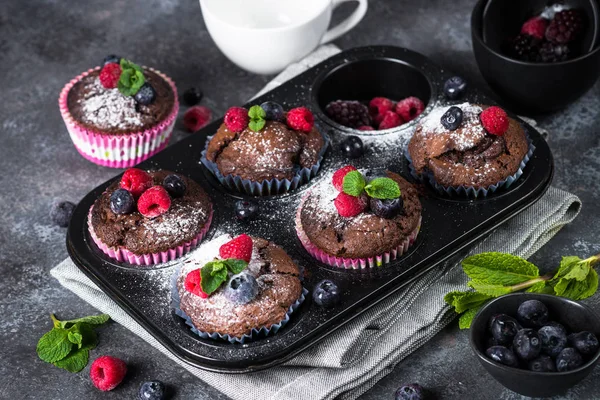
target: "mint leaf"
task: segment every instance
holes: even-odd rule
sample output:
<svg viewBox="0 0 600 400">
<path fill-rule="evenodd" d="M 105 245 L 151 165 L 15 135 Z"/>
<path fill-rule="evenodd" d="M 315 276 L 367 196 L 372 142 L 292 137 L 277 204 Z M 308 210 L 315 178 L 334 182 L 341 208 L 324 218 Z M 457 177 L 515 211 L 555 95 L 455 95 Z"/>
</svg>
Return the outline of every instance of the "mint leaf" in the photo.
<svg viewBox="0 0 600 400">
<path fill-rule="evenodd" d="M 81 333 L 82 337 L 81 349 L 85 349 L 90 350 L 96 347 L 98 342 L 97 335 L 92 325 L 85 323 L 78 323 L 79 332 Z"/>
<path fill-rule="evenodd" d="M 342 189 L 343 187 L 343 192 L 347 194 L 355 197 L 359 197 L 362 193 L 365 187 L 366 182 L 362 174 L 358 171 L 349 171 L 345 176 L 343 180 Z"/>
<path fill-rule="evenodd" d="M 248 115 L 250 119 L 265 119 L 266 117 L 266 113 L 264 109 L 258 105 L 251 106 L 248 112 Z"/>
<path fill-rule="evenodd" d="M 508 286 L 520 283 L 539 277 L 539 269 L 531 263 L 519 257 L 510 254 L 495 252 L 488 252 L 470 256 L 463 260 L 462 264 L 464 272 L 472 279 L 481 282 L 494 285 L 503 285 Z"/>
<path fill-rule="evenodd" d="M 118 89 L 123 95 L 127 96 L 131 96 L 135 95 L 145 82 L 145 79 L 142 68 L 128 60 L 122 59 L 121 60 L 120 64 L 121 68 L 121 74 L 117 85 Z"/>
<path fill-rule="evenodd" d="M 560 279 L 554 286 L 554 290 L 556 295 L 574 300 L 581 300 L 591 296 L 598 290 L 598 273 L 592 268 L 590 268 L 587 275 L 583 281 L 573 278 L 570 279 L 565 277 Z"/>
<path fill-rule="evenodd" d="M 265 126 L 266 122 L 264 119 L 260 119 L 256 120 L 250 120 L 248 124 L 248 126 L 252 131 L 257 132 L 261 130 Z"/>
<path fill-rule="evenodd" d="M 73 345 L 68 338 L 68 331 L 61 328 L 54 328 L 42 336 L 38 342 L 36 352 L 41 360 L 52 363 L 65 358 L 71 350 Z"/>
<path fill-rule="evenodd" d="M 400 197 L 401 193 L 399 186 L 397 182 L 389 178 L 383 177 L 379 177 L 381 178 L 376 178 L 369 182 L 364 188 L 366 192 L 370 197 L 380 199 L 395 199 Z"/>
<path fill-rule="evenodd" d="M 235 259 L 227 259 L 223 261 L 227 267 L 233 274 L 237 274 L 241 272 L 246 268 L 248 264 L 245 260 Z"/>
<path fill-rule="evenodd" d="M 490 284 L 483 282 L 473 280 L 473 281 L 468 282 L 468 286 L 472 288 L 476 291 L 480 293 L 494 297 L 498 297 L 512 292 L 512 288 L 501 285 Z"/>
<path fill-rule="evenodd" d="M 446 302 L 454 307 L 456 312 L 460 314 L 469 309 L 474 308 L 480 306 L 487 301 L 494 297 L 480 293 L 469 291 L 467 292 L 451 292 L 447 294 L 444 298 Z"/>
<path fill-rule="evenodd" d="M 72 343 L 78 345 L 78 348 L 81 348 L 82 344 L 82 340 L 83 338 L 80 332 L 76 331 L 69 331 L 68 334 L 68 340 Z"/>
<path fill-rule="evenodd" d="M 100 315 L 89 316 L 81 318 L 70 320 L 62 321 L 58 321 L 61 327 L 68 328 L 73 325 L 79 323 L 85 323 L 93 325 L 100 325 L 106 323 L 111 317 L 107 314 L 98 314 Z"/>
<path fill-rule="evenodd" d="M 557 272 L 553 278 L 553 280 L 558 280 L 563 278 L 568 279 L 574 279 L 580 281 L 584 281 L 587 277 L 591 268 L 591 264 L 588 260 L 583 260 L 576 256 L 567 256 L 562 258 L 559 268 Z"/>
<path fill-rule="evenodd" d="M 62 368 L 70 372 L 75 373 L 81 371 L 87 365 L 89 357 L 89 351 L 86 349 L 79 349 L 70 353 L 64 358 L 60 360 L 53 363 L 56 367 Z"/>
<path fill-rule="evenodd" d="M 462 329 L 469 329 L 474 318 L 479 310 L 480 310 L 481 306 L 477 307 L 475 307 L 468 310 L 461 315 L 459 319 L 459 328 Z"/>
<path fill-rule="evenodd" d="M 227 269 L 223 261 L 214 261 L 206 264 L 201 270 L 201 287 L 204 292 L 209 295 L 215 291 L 227 280 L 228 276 Z"/>
<path fill-rule="evenodd" d="M 534 284 L 528 289 L 527 288 L 526 292 L 531 293 L 553 294 L 554 294 L 554 292 L 553 288 L 544 281 L 545 282 L 538 282 Z"/>
</svg>

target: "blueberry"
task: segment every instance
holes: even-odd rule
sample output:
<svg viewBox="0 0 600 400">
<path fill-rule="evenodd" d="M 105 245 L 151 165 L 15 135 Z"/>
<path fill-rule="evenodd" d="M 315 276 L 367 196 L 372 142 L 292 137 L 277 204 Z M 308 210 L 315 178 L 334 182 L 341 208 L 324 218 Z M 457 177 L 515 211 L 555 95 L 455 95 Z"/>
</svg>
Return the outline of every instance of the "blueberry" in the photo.
<svg viewBox="0 0 600 400">
<path fill-rule="evenodd" d="M 444 87 L 444 93 L 447 98 L 452 100 L 461 97 L 464 93 L 466 91 L 467 85 L 466 81 L 462 78 L 458 76 L 455 76 L 450 78 L 445 82 Z"/>
<path fill-rule="evenodd" d="M 550 356 L 546 355 L 540 355 L 540 356 L 528 362 L 528 369 L 532 371 L 539 372 L 555 372 L 556 368 L 554 360 Z"/>
<path fill-rule="evenodd" d="M 166 390 L 166 386 L 162 382 L 158 381 L 149 381 L 143 383 L 140 387 L 138 394 L 138 398 L 141 400 L 165 400 L 167 397 Z"/>
<path fill-rule="evenodd" d="M 518 322 L 513 318 L 505 314 L 499 314 L 493 321 L 491 325 L 491 331 L 492 335 L 496 341 L 500 345 L 507 345 L 512 343 L 514 338 L 517 333 L 521 328 Z"/>
<path fill-rule="evenodd" d="M 267 120 L 280 121 L 284 120 L 284 111 L 281 105 L 275 102 L 268 101 L 261 104 L 260 107 L 265 111 Z"/>
<path fill-rule="evenodd" d="M 61 227 L 67 227 L 76 206 L 74 203 L 67 201 L 61 201 L 53 204 L 50 212 L 50 217 L 53 222 L 57 225 Z"/>
<path fill-rule="evenodd" d="M 518 361 L 516 357 L 512 351 L 506 347 L 502 346 L 492 346 L 486 350 L 486 355 L 493 360 L 502 364 L 509 366 L 514 366 L 514 367 L 518 366 Z"/>
<path fill-rule="evenodd" d="M 556 367 L 559 372 L 569 371 L 575 369 L 579 367 L 583 364 L 583 359 L 580 353 L 576 349 L 572 348 L 564 348 L 560 353 L 556 359 Z"/>
<path fill-rule="evenodd" d="M 442 115 L 441 120 L 441 124 L 447 129 L 452 131 L 457 129 L 461 124 L 463 120 L 463 113 L 461 108 L 454 106 L 452 106 Z"/>
<path fill-rule="evenodd" d="M 568 339 L 569 345 L 573 347 L 580 353 L 584 355 L 593 355 L 598 351 L 599 347 L 599 342 L 597 338 L 593 333 L 585 331 L 580 332 L 569 335 Z"/>
<path fill-rule="evenodd" d="M 384 199 L 370 198 L 369 201 L 370 208 L 373 213 L 378 216 L 387 219 L 393 218 L 402 212 L 403 208 L 403 202 L 402 197 L 395 199 Z"/>
<path fill-rule="evenodd" d="M 340 295 L 338 287 L 335 283 L 329 280 L 321 280 L 315 287 L 313 293 L 313 299 L 317 305 L 325 307 L 330 307 L 338 303 L 340 299 Z"/>
<path fill-rule="evenodd" d="M 549 321 L 543 324 L 545 325 L 542 326 L 551 326 L 556 328 L 563 332 L 565 335 L 566 337 L 567 333 L 567 329 L 561 324 L 557 322 L 553 321 Z"/>
<path fill-rule="evenodd" d="M 340 147 L 342 152 L 345 157 L 353 159 L 361 157 L 364 153 L 364 148 L 362 140 L 356 136 L 349 136 L 341 142 Z"/>
<path fill-rule="evenodd" d="M 134 199 L 132 195 L 128 190 L 122 188 L 118 188 L 112 193 L 110 197 L 110 207 L 112 211 L 116 214 L 126 214 L 131 213 L 134 209 Z"/>
<path fill-rule="evenodd" d="M 236 304 L 245 304 L 251 301 L 257 296 L 259 287 L 258 288 L 258 283 L 254 276 L 247 272 L 245 271 L 231 277 L 226 286 L 224 294 L 230 301 Z"/>
<path fill-rule="evenodd" d="M 520 305 L 517 311 L 517 319 L 523 326 L 533 328 L 538 328 L 544 325 L 548 320 L 549 313 L 547 307 L 541 302 L 537 300 L 527 300 Z"/>
<path fill-rule="evenodd" d="M 237 200 L 234 207 L 237 218 L 242 221 L 247 220 L 254 218 L 257 213 L 259 208 L 257 202 L 242 200 Z"/>
<path fill-rule="evenodd" d="M 110 55 L 108 55 L 104 58 L 103 65 L 105 65 L 109 63 L 115 63 L 119 64 L 121 59 L 119 56 L 112 54 Z"/>
<path fill-rule="evenodd" d="M 165 177 L 163 181 L 163 186 L 169 193 L 173 197 L 182 197 L 185 193 L 187 189 L 187 186 L 184 180 L 179 176 L 175 174 L 172 174 Z"/>
<path fill-rule="evenodd" d="M 195 87 L 192 87 L 188 89 L 183 93 L 183 99 L 184 103 L 188 106 L 193 106 L 199 103 L 203 97 L 203 92 Z"/>
<path fill-rule="evenodd" d="M 518 331 L 513 340 L 513 350 L 520 359 L 527 360 L 531 360 L 538 357 L 541 351 L 542 346 L 542 342 L 537 332 L 532 329 L 526 328 Z"/>
<path fill-rule="evenodd" d="M 566 347 L 567 341 L 567 337 L 565 332 L 559 327 L 549 325 L 545 325 L 537 331 L 542 343 L 542 352 L 554 358 Z"/>
<path fill-rule="evenodd" d="M 397 389 L 395 393 L 395 400 L 423 400 L 425 397 L 425 391 L 419 384 L 413 383 L 411 384 L 405 385 Z"/>
<path fill-rule="evenodd" d="M 149 82 L 145 82 L 134 96 L 135 101 L 139 104 L 144 105 L 148 105 L 152 103 L 156 99 L 156 94 L 155 90 Z"/>
</svg>

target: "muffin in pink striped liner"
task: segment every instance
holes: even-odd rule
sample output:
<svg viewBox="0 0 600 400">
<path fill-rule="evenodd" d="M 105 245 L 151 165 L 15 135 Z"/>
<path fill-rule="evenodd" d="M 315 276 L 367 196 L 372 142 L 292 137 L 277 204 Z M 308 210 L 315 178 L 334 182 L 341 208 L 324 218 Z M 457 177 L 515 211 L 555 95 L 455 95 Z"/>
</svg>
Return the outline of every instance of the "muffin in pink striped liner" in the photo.
<svg viewBox="0 0 600 400">
<path fill-rule="evenodd" d="M 415 188 L 399 175 L 388 171 L 385 176 L 369 180 L 350 165 L 339 170 L 333 176 L 333 184 L 327 182 L 315 188 L 304 197 L 296 213 L 296 229 L 298 237 L 306 250 L 316 259 L 331 266 L 349 269 L 359 269 L 380 266 L 396 259 L 406 252 L 416 239 L 421 226 L 421 205 Z"/>
<path fill-rule="evenodd" d="M 99 165 L 116 168 L 125 168 L 133 166 L 150 157 L 165 148 L 172 133 L 179 108 L 176 87 L 172 80 L 162 73 L 151 68 L 141 67 L 126 60 L 113 57 L 105 62 L 104 66 L 88 70 L 67 83 L 60 93 L 59 102 L 60 111 L 74 145 L 83 157 Z"/>
<path fill-rule="evenodd" d="M 135 265 L 152 265 L 175 260 L 196 247 L 208 232 L 212 220 L 213 210 L 212 202 L 200 185 L 185 176 L 164 170 L 147 172 L 136 168 L 126 170 L 121 180 L 111 184 L 92 206 L 88 215 L 88 229 L 92 239 L 102 252 L 119 262 Z"/>
</svg>

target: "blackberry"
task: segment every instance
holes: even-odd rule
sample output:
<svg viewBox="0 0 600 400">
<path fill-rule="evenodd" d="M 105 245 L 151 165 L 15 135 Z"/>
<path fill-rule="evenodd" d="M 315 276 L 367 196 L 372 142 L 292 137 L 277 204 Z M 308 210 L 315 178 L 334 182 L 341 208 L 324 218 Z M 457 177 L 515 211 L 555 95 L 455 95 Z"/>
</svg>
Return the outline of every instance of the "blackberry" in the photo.
<svg viewBox="0 0 600 400">
<path fill-rule="evenodd" d="M 516 36 L 510 44 L 508 50 L 509 55 L 514 58 L 522 61 L 535 62 L 539 60 L 540 45 L 541 41 L 532 36 L 524 34 L 520 34 Z"/>
<path fill-rule="evenodd" d="M 564 61 L 568 60 L 570 55 L 570 50 L 568 46 L 564 44 L 557 44 L 549 42 L 545 42 L 542 46 L 539 51 L 540 61 L 546 63 L 552 63 Z"/>
<path fill-rule="evenodd" d="M 584 24 L 583 14 L 578 10 L 572 9 L 570 10 L 564 10 L 555 14 L 554 18 L 550 23 L 545 33 L 545 36 L 548 41 L 558 44 L 566 44 L 576 39 L 583 30 Z"/>
<path fill-rule="evenodd" d="M 365 105 L 357 101 L 350 101 L 338 100 L 329 103 L 326 107 L 325 110 L 328 116 L 336 122 L 344 126 L 352 128 L 357 128 L 361 126 L 370 125 L 371 123 L 368 107 Z"/>
</svg>

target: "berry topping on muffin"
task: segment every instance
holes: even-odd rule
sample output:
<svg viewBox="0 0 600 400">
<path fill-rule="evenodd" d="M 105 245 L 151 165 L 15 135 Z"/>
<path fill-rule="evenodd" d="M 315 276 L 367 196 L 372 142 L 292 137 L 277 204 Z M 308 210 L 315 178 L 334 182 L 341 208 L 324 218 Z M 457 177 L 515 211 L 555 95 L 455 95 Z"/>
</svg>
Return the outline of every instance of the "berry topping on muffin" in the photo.
<svg viewBox="0 0 600 400">
<path fill-rule="evenodd" d="M 240 133 L 248 126 L 249 120 L 248 111 L 244 108 L 240 107 L 230 107 L 224 117 L 224 123 L 229 131 L 236 133 Z"/>
<path fill-rule="evenodd" d="M 242 234 L 234 239 L 222 245 L 219 250 L 219 254 L 222 258 L 227 259 L 231 258 L 243 260 L 249 263 L 252 253 L 252 239 L 247 234 Z"/>
<path fill-rule="evenodd" d="M 509 125 L 509 121 L 507 113 L 501 108 L 496 106 L 492 106 L 482 111 L 480 115 L 481 123 L 488 133 L 498 136 L 502 136 L 508 129 Z"/>
<path fill-rule="evenodd" d="M 305 107 L 298 107 L 293 109 L 288 112 L 286 118 L 288 127 L 292 129 L 304 132 L 310 132 L 314 125 L 314 117 L 310 110 Z"/>
</svg>

